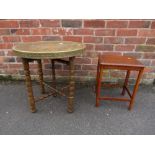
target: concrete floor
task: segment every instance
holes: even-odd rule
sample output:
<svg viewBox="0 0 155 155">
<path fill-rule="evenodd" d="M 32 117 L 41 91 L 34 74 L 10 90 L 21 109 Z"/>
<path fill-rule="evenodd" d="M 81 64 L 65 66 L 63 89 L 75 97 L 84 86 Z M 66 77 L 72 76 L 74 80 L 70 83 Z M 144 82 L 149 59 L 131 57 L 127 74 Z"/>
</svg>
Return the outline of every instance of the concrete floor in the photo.
<svg viewBox="0 0 155 155">
<path fill-rule="evenodd" d="M 75 102 L 75 109 L 74 113 L 70 114 L 66 112 L 66 106 L 67 100 L 63 97 L 51 97 L 41 102 L 37 102 L 37 113 L 30 113 L 29 108 L 27 102 L 27 95 L 24 83 L 0 84 L 0 135 L 11 135 L 9 134 L 17 135 L 21 134 L 24 135 L 47 135 L 51 134 L 62 135 L 85 135 L 92 134 L 90 135 L 99 134 L 103 135 L 105 134 L 109 135 L 118 134 L 155 134 L 155 91 L 153 86 L 140 86 L 136 99 L 134 108 L 130 113 L 127 109 L 128 102 L 101 101 L 101 106 L 98 108 L 94 107 L 95 101 L 95 95 L 91 86 L 77 86 Z M 109 93 L 112 95 L 116 95 L 120 93 L 122 89 L 110 89 L 104 93 Z M 34 90 L 36 95 L 40 94 L 39 93 L 39 86 L 34 83 Z"/>
</svg>

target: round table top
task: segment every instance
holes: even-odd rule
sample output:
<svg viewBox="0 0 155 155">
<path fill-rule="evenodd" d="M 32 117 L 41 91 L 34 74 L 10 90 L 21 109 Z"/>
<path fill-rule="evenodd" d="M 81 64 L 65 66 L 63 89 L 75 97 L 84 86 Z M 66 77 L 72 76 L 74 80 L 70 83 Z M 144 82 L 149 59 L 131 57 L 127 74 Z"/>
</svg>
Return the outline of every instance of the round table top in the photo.
<svg viewBox="0 0 155 155">
<path fill-rule="evenodd" d="M 22 43 L 16 44 L 13 48 L 13 50 L 17 56 L 19 56 L 23 58 L 35 59 L 50 58 L 58 58 L 71 57 L 75 56 L 80 55 L 82 54 L 85 48 L 85 45 L 81 43 L 68 41 L 40 41 L 38 42 Z"/>
</svg>

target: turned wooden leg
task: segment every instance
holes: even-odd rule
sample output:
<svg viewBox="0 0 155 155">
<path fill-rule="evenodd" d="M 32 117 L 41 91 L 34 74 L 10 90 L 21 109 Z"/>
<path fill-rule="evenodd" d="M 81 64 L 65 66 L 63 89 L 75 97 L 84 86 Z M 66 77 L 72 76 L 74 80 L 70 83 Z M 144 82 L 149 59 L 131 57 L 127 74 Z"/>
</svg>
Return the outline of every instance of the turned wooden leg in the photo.
<svg viewBox="0 0 155 155">
<path fill-rule="evenodd" d="M 25 74 L 26 84 L 27 88 L 28 96 L 29 103 L 31 112 L 36 112 L 35 102 L 33 94 L 32 86 L 30 74 L 29 67 L 29 60 L 24 58 L 22 60 Z"/>
<path fill-rule="evenodd" d="M 53 60 L 51 60 L 52 68 L 52 86 L 55 90 L 56 88 L 56 82 L 55 69 L 55 61 Z M 56 91 L 53 95 L 55 98 L 57 95 Z"/>
<path fill-rule="evenodd" d="M 39 80 L 41 92 L 43 95 L 45 93 L 45 89 L 43 81 L 43 77 L 42 64 L 40 59 L 37 60 L 38 64 L 38 70 Z"/>
<path fill-rule="evenodd" d="M 102 65 L 99 65 L 99 67 L 97 75 L 98 77 L 97 78 L 97 82 L 96 95 L 96 106 L 97 108 L 100 104 L 99 105 L 99 100 L 101 89 L 101 85 L 103 73 L 103 69 Z"/>
<path fill-rule="evenodd" d="M 74 96 L 75 86 L 74 71 L 74 61 L 75 57 L 70 57 L 69 60 L 69 70 L 70 74 L 69 89 L 68 100 L 68 104 L 67 111 L 70 113 L 72 113 L 74 109 L 74 104 L 73 106 L 74 102 L 73 104 L 74 100 Z"/>
<path fill-rule="evenodd" d="M 139 71 L 138 75 L 135 86 L 134 87 L 133 94 L 132 94 L 130 103 L 128 109 L 131 110 L 133 106 L 135 97 L 139 86 L 140 80 L 142 76 L 144 68 L 143 68 Z"/>
<path fill-rule="evenodd" d="M 127 87 L 128 81 L 130 74 L 130 70 L 128 70 L 126 74 L 125 83 L 124 81 L 123 89 L 121 94 L 124 96 L 125 94 L 125 87 Z"/>
</svg>

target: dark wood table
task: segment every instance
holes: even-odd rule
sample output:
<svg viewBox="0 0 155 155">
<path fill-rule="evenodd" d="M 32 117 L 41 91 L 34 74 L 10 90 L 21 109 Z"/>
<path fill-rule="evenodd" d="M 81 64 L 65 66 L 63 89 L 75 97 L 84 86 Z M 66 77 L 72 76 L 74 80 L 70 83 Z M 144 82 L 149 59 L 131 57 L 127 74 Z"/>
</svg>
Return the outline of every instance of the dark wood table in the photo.
<svg viewBox="0 0 155 155">
<path fill-rule="evenodd" d="M 30 108 L 31 112 L 36 112 L 36 107 L 35 102 L 42 100 L 47 97 L 53 95 L 59 94 L 68 97 L 68 101 L 67 110 L 69 112 L 73 112 L 74 106 L 73 107 L 74 95 L 75 86 L 74 75 L 74 62 L 75 56 L 81 55 L 85 49 L 85 45 L 84 45 L 80 43 L 67 41 L 44 41 L 40 42 L 22 43 L 21 43 L 14 46 L 13 50 L 17 56 L 21 57 L 22 59 L 25 75 L 27 89 Z M 55 62 L 57 61 L 69 65 L 69 72 L 70 78 L 68 87 L 68 95 L 66 95 L 61 91 L 56 89 L 56 85 L 55 80 L 56 80 L 55 73 Z M 44 95 L 37 98 L 34 97 L 33 92 L 31 79 L 29 67 L 29 62 L 33 62 L 31 61 L 37 61 L 38 65 L 38 69 L 39 81 L 42 95 L 43 93 Z M 41 60 L 43 59 L 49 59 L 51 60 L 52 68 L 52 86 L 51 86 L 44 82 L 43 77 L 42 64 Z M 52 91 L 51 93 L 45 94 L 45 86 L 49 87 Z M 64 60 L 63 58 L 69 58 L 68 60 Z"/>
<path fill-rule="evenodd" d="M 128 101 L 130 102 L 129 107 L 128 109 L 131 110 L 133 106 L 135 97 L 137 92 L 140 81 L 141 78 L 144 70 L 144 65 L 139 62 L 139 61 L 132 57 L 115 55 L 100 55 L 98 61 L 97 73 L 96 94 L 96 104 L 97 108 L 100 104 L 99 103 L 100 100 L 105 100 L 122 101 Z M 126 91 L 130 98 L 123 98 L 104 96 L 104 97 L 100 95 L 100 93 L 102 85 L 101 82 L 102 84 L 103 71 L 105 69 L 111 69 L 122 70 L 126 70 L 126 77 L 123 86 L 122 95 L 126 95 L 125 94 Z M 138 74 L 134 88 L 133 93 L 130 92 L 127 86 L 128 86 L 128 81 L 130 76 L 130 72 L 132 71 L 137 71 L 138 73 Z M 108 84 L 104 86 L 111 87 L 120 87 L 120 85 L 118 84 Z"/>
</svg>

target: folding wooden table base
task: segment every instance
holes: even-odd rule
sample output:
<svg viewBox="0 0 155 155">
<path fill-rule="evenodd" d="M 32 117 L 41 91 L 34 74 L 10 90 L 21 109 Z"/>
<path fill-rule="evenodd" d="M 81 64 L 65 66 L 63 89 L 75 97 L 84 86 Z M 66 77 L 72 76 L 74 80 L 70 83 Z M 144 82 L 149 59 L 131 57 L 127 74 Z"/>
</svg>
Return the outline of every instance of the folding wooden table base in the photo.
<svg viewBox="0 0 155 155">
<path fill-rule="evenodd" d="M 67 110 L 69 113 L 73 112 L 73 108 L 74 92 L 75 88 L 74 73 L 74 61 L 75 57 L 69 57 L 69 61 L 61 59 L 51 59 L 52 69 L 52 86 L 51 86 L 44 82 L 43 78 L 43 74 L 42 67 L 41 59 L 32 59 L 22 58 L 22 60 L 24 68 L 26 83 L 28 95 L 28 98 L 31 112 L 36 112 L 36 107 L 35 102 L 42 100 L 52 95 L 55 96 L 58 94 L 63 96 L 67 96 L 68 100 Z M 69 85 L 68 85 L 64 87 L 60 90 L 57 90 L 56 88 L 56 84 L 55 67 L 55 62 L 57 61 L 69 65 Z M 29 62 L 31 62 L 32 61 L 37 61 L 38 65 L 38 73 L 39 77 L 38 81 L 40 84 L 40 88 L 41 94 L 44 94 L 44 95 L 37 98 L 34 97 L 33 92 L 31 79 L 29 67 Z M 53 91 L 45 95 L 45 86 L 46 86 L 52 90 Z M 67 88 L 68 90 L 68 95 L 65 94 L 63 90 Z"/>
<path fill-rule="evenodd" d="M 99 59 L 97 69 L 96 87 L 96 106 L 97 108 L 100 104 L 99 101 L 101 100 L 105 100 L 122 101 L 127 101 L 129 102 L 129 106 L 128 109 L 131 110 L 133 106 L 135 97 L 137 92 L 140 81 L 141 78 L 143 73 L 144 67 L 140 62 L 133 58 L 129 57 L 121 56 L 109 55 L 105 55 L 103 56 L 99 56 Z M 100 91 L 101 93 L 102 84 L 103 70 L 105 69 L 111 69 L 126 70 L 126 77 L 123 85 L 123 89 L 121 94 L 124 95 L 125 95 L 125 92 L 127 92 L 130 98 L 122 98 L 110 97 L 106 96 L 102 97 Z M 138 74 L 134 88 L 133 92 L 131 93 L 127 87 L 130 74 L 131 71 L 137 71 L 138 73 Z M 116 84 L 106 84 L 106 86 L 111 87 L 112 87 Z M 117 86 L 119 86 L 118 83 Z"/>
</svg>

